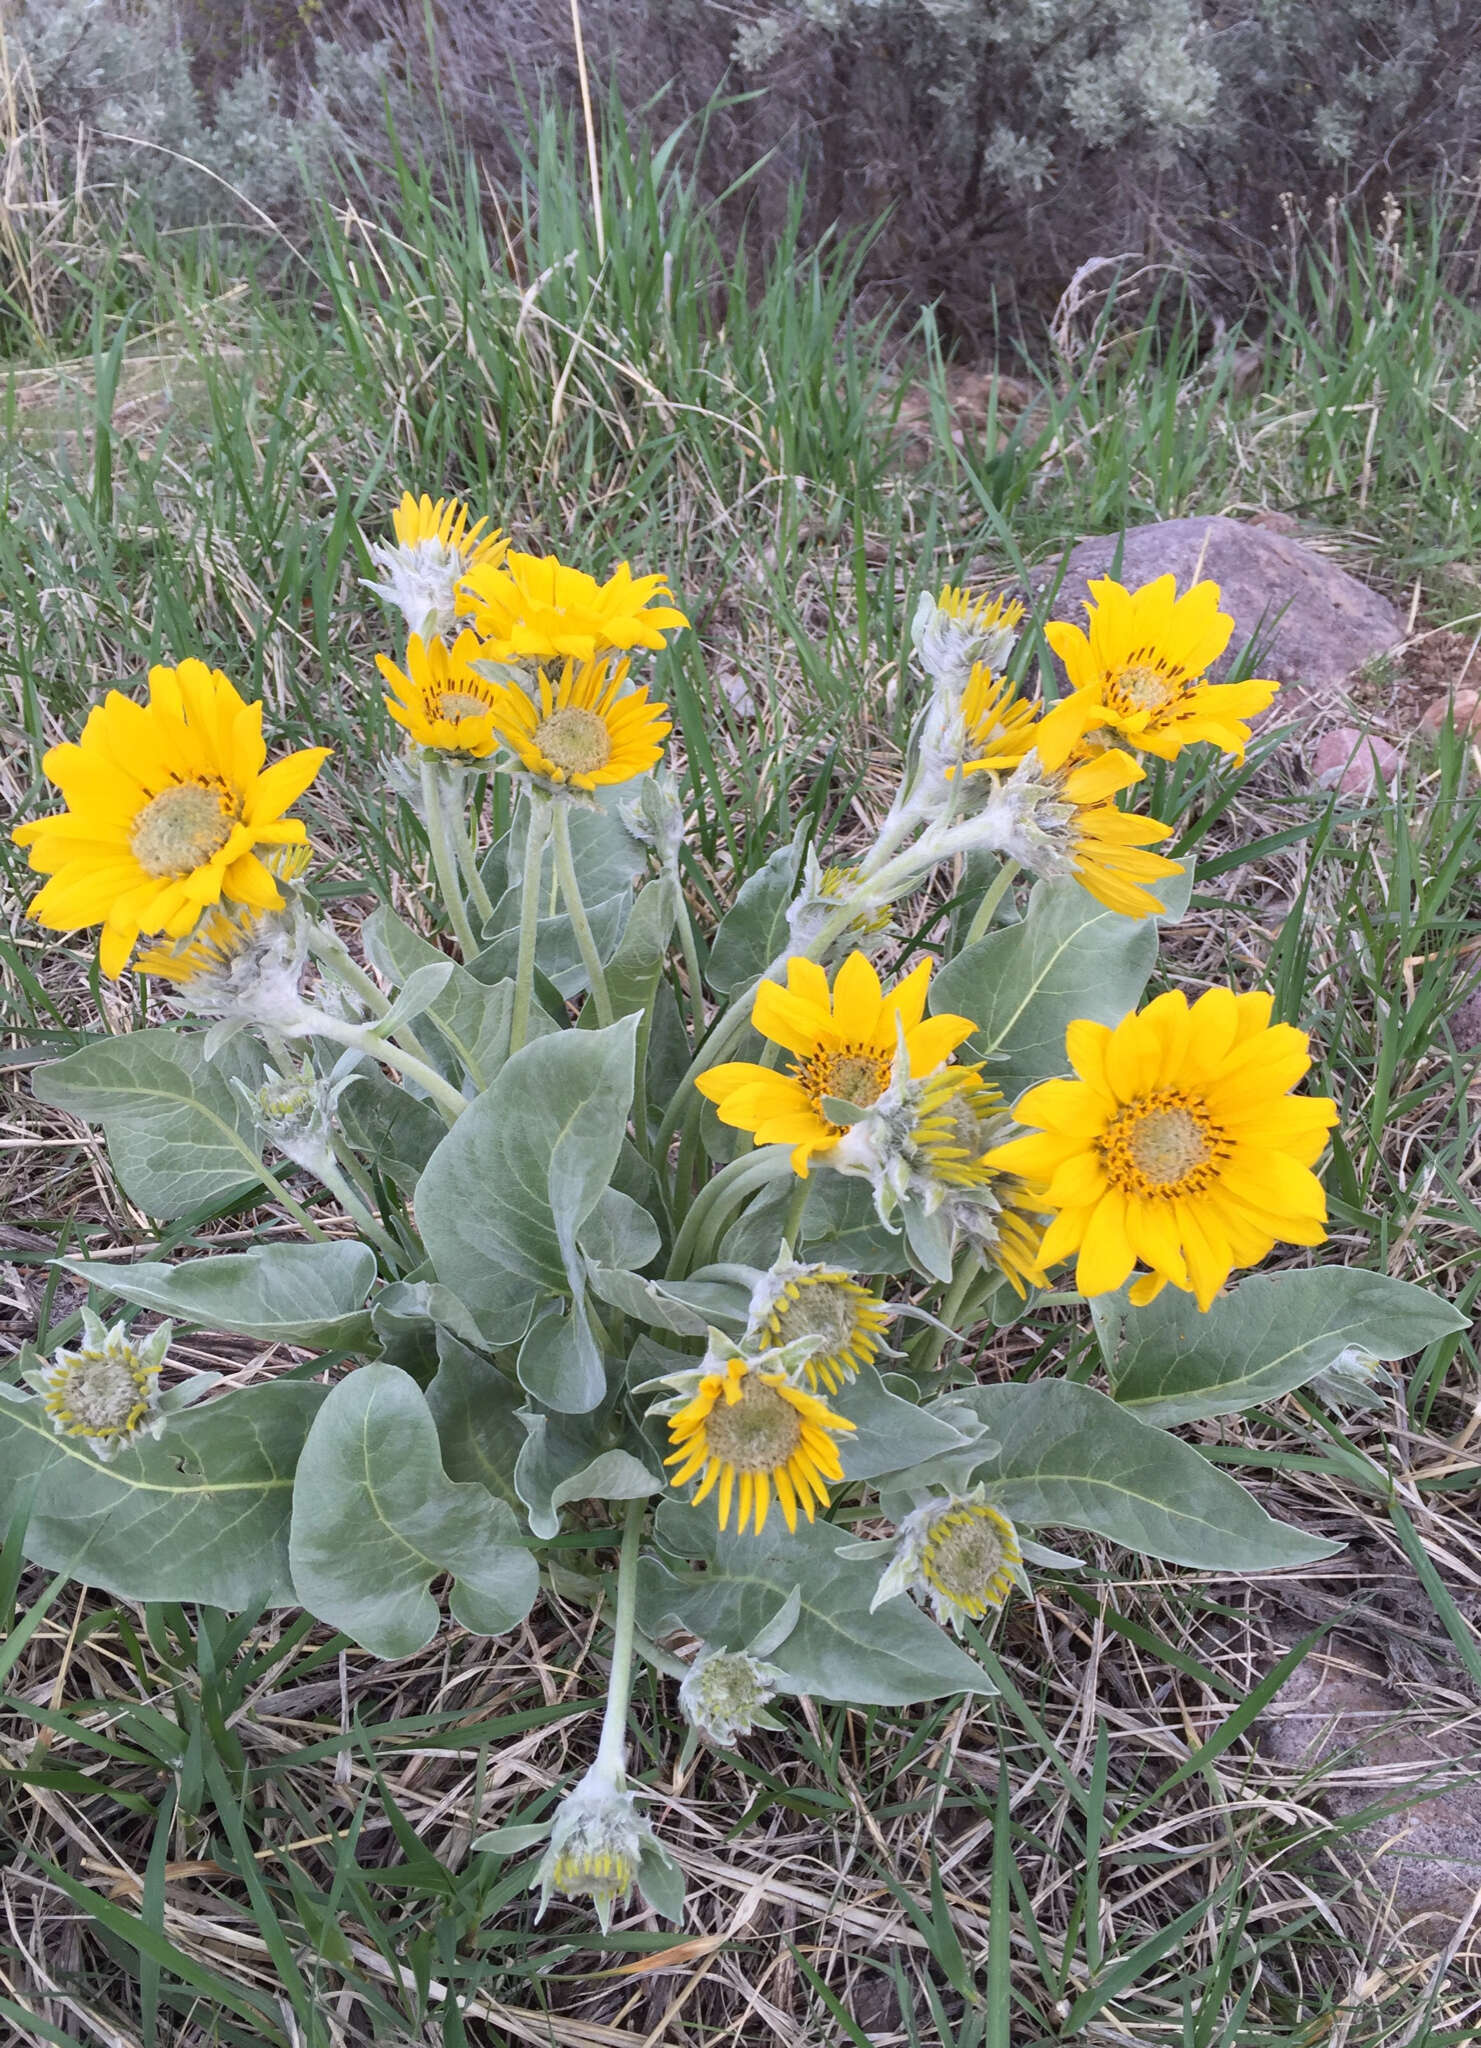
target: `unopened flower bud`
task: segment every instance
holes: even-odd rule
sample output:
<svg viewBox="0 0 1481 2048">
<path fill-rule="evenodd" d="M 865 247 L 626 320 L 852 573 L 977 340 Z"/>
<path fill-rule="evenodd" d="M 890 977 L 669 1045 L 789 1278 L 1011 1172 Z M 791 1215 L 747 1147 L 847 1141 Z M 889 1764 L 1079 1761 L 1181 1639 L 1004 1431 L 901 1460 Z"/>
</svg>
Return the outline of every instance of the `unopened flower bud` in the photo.
<svg viewBox="0 0 1481 2048">
<path fill-rule="evenodd" d="M 638 1879 L 645 1841 L 652 1835 L 647 1823 L 636 1812 L 633 1794 L 617 1785 L 610 1773 L 597 1763 L 561 1803 L 556 1814 L 547 1851 L 536 1874 L 542 1891 L 538 1917 L 543 1914 L 554 1891 L 568 1897 L 591 1897 L 604 1933 L 609 1928 L 613 1906 L 624 1900 Z"/>
<path fill-rule="evenodd" d="M 733 1747 L 738 1737 L 750 1734 L 757 1725 L 770 1725 L 764 1710 L 786 1681 L 783 1671 L 743 1651 L 734 1652 L 703 1648 L 679 1687 L 679 1703 L 687 1723 L 703 1736 L 723 1747 Z"/>
</svg>

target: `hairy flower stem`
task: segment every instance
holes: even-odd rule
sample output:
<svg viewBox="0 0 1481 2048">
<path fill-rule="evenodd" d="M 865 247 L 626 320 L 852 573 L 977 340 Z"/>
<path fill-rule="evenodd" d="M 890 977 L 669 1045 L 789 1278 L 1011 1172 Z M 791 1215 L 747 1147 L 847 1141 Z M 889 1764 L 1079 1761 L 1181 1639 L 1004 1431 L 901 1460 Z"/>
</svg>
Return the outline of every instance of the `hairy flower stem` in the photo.
<svg viewBox="0 0 1481 2048">
<path fill-rule="evenodd" d="M 963 945 L 970 946 L 985 935 L 990 929 L 997 910 L 1019 872 L 1019 863 L 1007 857 L 987 891 L 972 918 Z"/>
<path fill-rule="evenodd" d="M 424 754 L 420 766 L 421 789 L 430 849 L 439 892 L 452 925 L 465 963 L 475 958 L 480 948 L 467 914 L 460 886 L 455 838 L 461 835 L 461 824 L 455 830 L 443 799 L 444 792 L 437 764 Z"/>
<path fill-rule="evenodd" d="M 465 1098 L 430 1065 L 379 1035 L 373 1026 L 354 1024 L 305 1005 L 305 1029 L 356 1049 L 422 1087 L 433 1100 L 451 1125 L 467 1106 Z"/>
<path fill-rule="evenodd" d="M 619 1565 L 612 1659 L 605 1710 L 596 1761 L 597 1768 L 610 1772 L 619 1787 L 624 1786 L 628 1708 L 632 1679 L 639 1549 L 647 1501 L 639 1497 L 626 1503 Z"/>
<path fill-rule="evenodd" d="M 675 863 L 669 878 L 675 901 L 675 913 L 684 962 L 690 1008 L 693 1043 L 698 1046 L 705 1030 L 704 986 L 698 951 L 697 939 L 687 898 Z"/>
<path fill-rule="evenodd" d="M 545 799 L 530 793 L 521 892 L 519 940 L 511 1020 L 510 1055 L 524 1047 L 528 1034 L 540 910 L 540 897 L 544 847 L 549 830 L 549 806 Z"/>
<path fill-rule="evenodd" d="M 348 990 L 364 1002 L 374 1018 L 384 1017 L 391 1008 L 390 1002 L 373 980 L 357 963 L 337 934 L 329 926 L 315 926 L 309 933 L 309 949 L 313 956 Z M 408 1025 L 397 1026 L 391 1035 L 392 1041 L 415 1059 L 429 1064 L 426 1049 Z"/>
<path fill-rule="evenodd" d="M 615 1020 L 599 949 L 582 898 L 572 852 L 568 808 L 559 801 L 553 808 L 552 833 L 555 864 L 565 905 L 578 945 L 600 1025 L 605 1028 Z"/>
<path fill-rule="evenodd" d="M 982 1277 L 982 1269 L 969 1257 L 954 1275 L 939 1312 L 939 1322 L 944 1328 L 927 1325 L 910 1348 L 910 1366 L 918 1374 L 932 1371 L 950 1336 L 961 1336 L 957 1324 L 967 1306 L 974 1282 Z"/>
</svg>

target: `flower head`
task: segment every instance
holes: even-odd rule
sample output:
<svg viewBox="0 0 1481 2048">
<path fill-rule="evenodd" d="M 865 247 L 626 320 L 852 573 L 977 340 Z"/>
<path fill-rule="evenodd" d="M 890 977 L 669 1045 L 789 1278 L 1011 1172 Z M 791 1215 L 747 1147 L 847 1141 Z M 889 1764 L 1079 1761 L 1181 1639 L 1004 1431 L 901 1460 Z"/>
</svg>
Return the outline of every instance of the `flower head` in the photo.
<svg viewBox="0 0 1481 2048">
<path fill-rule="evenodd" d="M 83 1344 L 77 1349 L 59 1349 L 52 1361 L 41 1368 L 37 1378 L 55 1434 L 83 1439 L 99 1459 L 105 1462 L 142 1435 L 157 1436 L 163 1427 L 163 1417 L 158 1414 L 158 1377 L 171 1340 L 172 1324 L 163 1322 L 141 1344 L 132 1342 L 122 1321 L 109 1330 L 91 1310 L 83 1309 Z"/>
<path fill-rule="evenodd" d="M 1190 1006 L 1181 991 L 1164 994 L 1114 1028 L 1080 1019 L 1069 1026 L 1066 1052 L 1078 1078 L 1047 1081 L 1029 1090 L 1015 1106 L 1014 1117 L 1035 1132 L 994 1147 L 988 1162 L 1046 1185 L 1042 1205 L 1055 1213 L 1041 1248 L 1046 1266 L 1077 1253 L 1076 1286 L 1088 1297 L 1122 1286 L 1139 1262 L 1147 1269 L 1132 1288 L 1133 1303 L 1149 1302 L 1167 1283 L 1192 1294 L 1206 1310 L 1234 1267 L 1255 1265 L 1279 1242 L 1313 1246 L 1325 1240 L 1326 1199 L 1312 1169 L 1338 1116 L 1331 1100 L 1291 1094 L 1310 1066 L 1308 1035 L 1288 1025 L 1270 1025 L 1271 996 L 1215 987 Z"/>
<path fill-rule="evenodd" d="M 700 1734 L 724 1748 L 734 1747 L 738 1737 L 751 1734 L 756 1726 L 776 1726 L 764 1710 L 785 1682 L 785 1674 L 779 1668 L 744 1651 L 733 1652 L 703 1647 L 679 1686 L 679 1703 L 686 1722 Z"/>
<path fill-rule="evenodd" d="M 386 575 L 383 584 L 366 579 L 367 585 L 401 612 L 409 632 L 426 640 L 449 633 L 456 622 L 458 581 L 473 567 L 497 568 L 507 549 L 508 540 L 497 531 L 485 534 L 486 518 L 469 527 L 467 508 L 457 499 L 415 499 L 407 492 L 393 514 L 394 546 L 372 542 L 368 548 L 373 562 Z"/>
<path fill-rule="evenodd" d="M 834 1436 L 854 1430 L 855 1424 L 832 1412 L 822 1400 L 792 1383 L 786 1370 L 761 1371 L 762 1362 L 712 1332 L 711 1348 L 700 1368 L 674 1376 L 677 1396 L 654 1411 L 669 1414 L 669 1434 L 675 1448 L 664 1462 L 678 1468 L 669 1478 L 676 1488 L 703 1474 L 692 1504 L 698 1505 L 719 1485 L 719 1528 L 728 1528 L 733 1498 L 739 1501 L 738 1533 L 744 1534 L 749 1520 L 762 1533 L 774 1491 L 790 1532 L 795 1531 L 798 1507 L 811 1522 L 816 1506 L 828 1505 L 826 1482 L 843 1478 Z M 790 1365 L 801 1347 L 791 1344 L 777 1359 Z"/>
<path fill-rule="evenodd" d="M 806 1178 L 811 1158 L 828 1152 L 842 1137 L 848 1125 L 833 1121 L 828 1104 L 835 1102 L 862 1109 L 877 1101 L 889 1085 L 899 1035 L 902 1031 L 909 1073 L 922 1076 L 938 1067 L 976 1028 L 971 1019 L 951 1014 L 923 1017 L 931 964 L 924 962 L 887 994 L 865 954 L 856 950 L 840 965 L 831 990 L 823 968 L 798 956 L 788 960 L 788 987 L 764 980 L 756 991 L 751 1020 L 757 1030 L 794 1056 L 790 1073 L 747 1062 L 720 1064 L 697 1078 L 696 1087 L 715 1104 L 721 1122 L 753 1133 L 756 1144 L 791 1144 L 793 1171 Z"/>
<path fill-rule="evenodd" d="M 554 683 L 542 668 L 529 689 L 514 681 L 490 684 L 492 729 L 531 777 L 548 789 L 584 792 L 640 777 L 657 763 L 671 725 L 664 715 L 667 706 L 650 700 L 645 686 L 627 690 L 628 662 L 566 660 Z"/>
<path fill-rule="evenodd" d="M 912 639 L 920 665 L 933 682 L 961 689 L 973 668 L 982 663 L 999 669 L 1011 651 L 1024 611 L 1022 604 L 1004 597 L 974 599 L 966 589 L 946 584 L 936 599 L 923 592 L 912 623 Z"/>
<path fill-rule="evenodd" d="M 624 1901 L 638 1880 L 645 1846 L 652 1838 L 650 1826 L 636 1811 L 634 1793 L 620 1786 L 599 1761 L 562 1801 L 556 1813 L 548 1847 L 536 1874 L 542 1893 L 537 1918 L 543 1916 L 553 1891 L 568 1897 L 591 1897 L 604 1933 L 609 1928 L 613 1906 Z"/>
<path fill-rule="evenodd" d="M 1174 577 L 1166 574 L 1132 591 L 1108 577 L 1089 582 L 1088 635 L 1075 625 L 1054 621 L 1044 627 L 1046 639 L 1065 665 L 1072 690 L 1043 717 L 1036 740 L 1040 757 L 1050 770 L 1062 766 L 1085 735 L 1099 731 L 1141 751 L 1172 760 L 1185 745 L 1205 740 L 1240 758 L 1251 737 L 1245 719 L 1268 708 L 1280 685 L 1264 678 L 1223 685 L 1205 682 L 1206 673 L 1227 647 L 1235 622 L 1220 610 L 1219 584 L 1202 580 L 1178 598 Z"/>
<path fill-rule="evenodd" d="M 293 1074 L 286 1074 L 264 1067 L 264 1080 L 255 1089 L 233 1076 L 230 1084 L 248 1110 L 254 1124 L 267 1141 L 295 1163 L 315 1172 L 333 1163 L 334 1112 L 338 1099 L 354 1078 L 356 1054 L 349 1052 L 327 1080 L 318 1078 L 311 1055 L 306 1054 Z"/>
<path fill-rule="evenodd" d="M 283 814 L 311 784 L 330 749 L 308 748 L 265 767 L 261 703 L 246 705 L 225 675 L 191 659 L 174 669 L 154 667 L 145 706 L 112 691 L 88 716 L 80 742 L 59 744 L 44 757 L 43 770 L 67 800 L 68 811 L 21 824 L 11 836 L 30 851 L 30 867 L 51 877 L 30 904 L 30 914 L 51 930 L 70 931 L 101 923 L 100 961 L 105 975 L 119 977 L 141 932 L 183 938 L 207 909 L 225 900 L 257 911 L 282 908 L 283 896 L 258 850 L 304 843 L 305 827 Z"/>
<path fill-rule="evenodd" d="M 604 584 L 554 558 L 510 551 L 499 564 L 477 564 L 459 585 L 458 610 L 470 616 L 489 654 L 499 660 L 545 662 L 566 658 L 583 663 L 615 650 L 663 648 L 665 632 L 688 626 L 687 617 L 670 603 L 666 579 L 662 574 L 634 578 L 624 562 Z"/>
<path fill-rule="evenodd" d="M 470 658 L 480 652 L 480 644 L 472 633 L 464 630 L 449 649 L 439 637 L 425 641 L 414 631 L 408 642 L 405 674 L 383 654 L 376 655 L 377 667 L 393 693 L 383 698 L 390 717 L 406 731 L 415 745 L 472 758 L 484 758 L 494 751 L 499 738 L 494 722 L 497 688 L 470 665 Z"/>
<path fill-rule="evenodd" d="M 745 1343 L 763 1354 L 801 1339 L 811 1339 L 814 1348 L 801 1367 L 810 1388 L 833 1394 L 879 1354 L 889 1313 L 880 1299 L 843 1271 L 821 1264 L 798 1264 L 784 1253 L 783 1257 L 761 1276 L 752 1294 Z"/>
<path fill-rule="evenodd" d="M 936 1621 L 956 1628 L 963 1619 L 976 1619 L 1003 1606 L 1022 1561 L 1017 1533 L 1009 1519 L 984 1501 L 980 1487 L 973 1494 L 936 1500 L 911 1512 L 898 1527 L 896 1554 L 883 1575 L 871 1604 L 871 1611 L 906 1590 L 931 1607 Z"/>
<path fill-rule="evenodd" d="M 1042 1233 L 1036 1189 L 989 1163 L 989 1151 L 1011 1128 L 1000 1090 L 986 1080 L 979 1064 L 948 1065 L 919 1080 L 898 1072 L 886 1094 L 851 1127 L 827 1162 L 839 1171 L 869 1180 L 880 1219 L 893 1228 L 901 1211 L 913 1244 L 939 1240 L 941 1259 L 949 1272 L 961 1248 L 1002 1272 L 1022 1298 L 1027 1284 L 1046 1285 L 1037 1250 Z M 923 1227 L 932 1219 L 940 1219 L 928 1234 Z"/>
<path fill-rule="evenodd" d="M 266 860 L 277 883 L 288 885 L 284 909 L 262 912 L 243 905 L 214 906 L 185 936 L 149 948 L 135 960 L 136 972 L 163 977 L 175 984 L 185 1005 L 198 1016 L 254 1023 L 289 1034 L 296 1033 L 305 1015 L 300 986 L 308 945 L 308 921 L 292 885 L 308 862 L 307 847 L 276 849 Z"/>
<path fill-rule="evenodd" d="M 676 777 L 665 767 L 642 777 L 635 793 L 618 804 L 619 814 L 625 827 L 640 843 L 653 849 L 662 868 L 673 871 L 684 839 L 685 815 Z"/>
</svg>

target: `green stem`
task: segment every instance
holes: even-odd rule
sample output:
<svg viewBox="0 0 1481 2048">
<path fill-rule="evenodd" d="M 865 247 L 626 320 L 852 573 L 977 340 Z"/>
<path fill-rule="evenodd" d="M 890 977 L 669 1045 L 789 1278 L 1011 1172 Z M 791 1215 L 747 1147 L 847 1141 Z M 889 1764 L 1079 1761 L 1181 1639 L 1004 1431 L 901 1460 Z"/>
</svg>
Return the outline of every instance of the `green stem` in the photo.
<svg viewBox="0 0 1481 2048">
<path fill-rule="evenodd" d="M 746 1153 L 728 1165 L 701 1189 L 685 1218 L 673 1248 L 667 1274 L 668 1279 L 684 1279 L 693 1266 L 695 1251 L 714 1226 L 722 1225 L 741 1203 L 759 1188 L 791 1171 L 789 1155 L 785 1147 L 767 1147 Z"/>
<path fill-rule="evenodd" d="M 353 958 L 337 933 L 326 925 L 311 929 L 309 944 L 311 953 L 340 980 L 342 984 L 364 1002 L 376 1019 L 389 1013 L 392 1004 L 378 986 Z M 403 1024 L 392 1033 L 392 1040 L 414 1059 L 429 1063 L 426 1049 L 409 1026 Z"/>
<path fill-rule="evenodd" d="M 314 1239 L 327 1242 L 329 1235 L 267 1165 L 259 1159 L 257 1170 L 262 1183 L 272 1197 L 279 1202 Z"/>
<path fill-rule="evenodd" d="M 467 890 L 468 897 L 485 927 L 493 915 L 493 902 L 483 881 L 478 862 L 476 840 L 476 821 L 465 813 L 462 828 L 455 826 L 452 834 L 456 856 Z"/>
<path fill-rule="evenodd" d="M 676 866 L 669 879 L 676 901 L 676 918 L 684 961 L 688 989 L 693 1041 L 697 1047 L 704 1033 L 705 1017 L 702 973 L 699 958 L 697 939 L 687 899 Z"/>
<path fill-rule="evenodd" d="M 549 806 L 547 800 L 532 791 L 530 795 L 522 880 L 519 942 L 511 1020 L 510 1054 L 520 1051 L 527 1039 L 532 995 L 540 908 L 540 891 L 544 847 L 549 828 Z"/>
<path fill-rule="evenodd" d="M 372 1027 L 351 1023 L 322 1012 L 313 1011 L 306 1004 L 305 1009 L 312 1018 L 311 1028 L 315 1033 L 360 1050 L 405 1078 L 417 1082 L 437 1104 L 451 1124 L 467 1106 L 465 1098 L 428 1064 L 378 1035 Z"/>
<path fill-rule="evenodd" d="M 1010 858 L 1005 858 L 999 871 L 984 896 L 969 925 L 964 944 L 970 946 L 985 935 L 991 926 L 996 912 L 1019 872 L 1019 864 Z"/>
<path fill-rule="evenodd" d="M 439 890 L 465 962 L 473 960 L 480 949 L 469 920 L 461 892 L 454 838 L 461 835 L 461 826 L 456 834 L 443 801 L 443 792 L 438 766 L 424 750 L 420 765 L 421 788 L 430 850 Z"/>
<path fill-rule="evenodd" d="M 324 1186 L 339 1203 L 362 1237 L 374 1244 L 399 1268 L 402 1261 L 401 1249 L 364 1205 L 326 1149 L 324 1156 L 315 1162 L 314 1170 Z"/>
<path fill-rule="evenodd" d="M 927 1325 L 920 1338 L 912 1348 L 910 1362 L 913 1370 L 921 1374 L 934 1368 L 948 1340 L 948 1332 L 960 1336 L 956 1321 L 962 1314 L 974 1282 L 980 1278 L 982 1269 L 975 1259 L 967 1258 L 954 1276 L 939 1312 L 939 1321 L 947 1326 L 947 1330 L 937 1329 Z"/>
<path fill-rule="evenodd" d="M 790 1198 L 782 1233 L 783 1239 L 791 1249 L 791 1254 L 795 1258 L 799 1245 L 802 1221 L 810 1184 L 808 1180 L 799 1178 Z"/>
<path fill-rule="evenodd" d="M 567 913 L 574 931 L 595 1006 L 599 1024 L 605 1028 L 615 1021 L 600 953 L 582 899 L 571 847 L 568 807 L 558 800 L 553 807 L 552 830 L 555 865 Z"/>
<path fill-rule="evenodd" d="M 618 1786 L 625 1785 L 628 1709 L 632 1680 L 639 1550 L 647 1502 L 640 1498 L 626 1504 L 618 1571 L 617 1596 L 613 1628 L 612 1662 L 596 1765 L 610 1772 Z"/>
</svg>

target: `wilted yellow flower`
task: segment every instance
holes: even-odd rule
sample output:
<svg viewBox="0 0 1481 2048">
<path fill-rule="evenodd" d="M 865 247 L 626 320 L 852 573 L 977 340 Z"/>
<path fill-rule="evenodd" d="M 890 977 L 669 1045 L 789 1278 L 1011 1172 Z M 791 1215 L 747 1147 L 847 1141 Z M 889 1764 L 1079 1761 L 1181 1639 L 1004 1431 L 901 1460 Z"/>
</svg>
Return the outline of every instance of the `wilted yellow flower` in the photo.
<svg viewBox="0 0 1481 2048">
<path fill-rule="evenodd" d="M 414 632 L 408 642 L 405 674 L 383 654 L 376 654 L 377 667 L 393 693 L 384 699 L 389 716 L 409 734 L 413 744 L 473 758 L 487 757 L 498 744 L 495 716 L 497 688 L 470 666 L 470 658 L 481 651 L 476 635 L 465 629 L 450 649 L 438 637 L 426 642 Z"/>
<path fill-rule="evenodd" d="M 758 1536 L 764 1528 L 774 1490 L 789 1530 L 795 1532 L 798 1507 L 812 1522 L 816 1506 L 828 1506 L 827 1482 L 843 1478 L 834 1435 L 852 1431 L 856 1425 L 831 1411 L 820 1398 L 791 1384 L 784 1373 L 762 1373 L 754 1360 L 736 1354 L 725 1360 L 723 1369 L 697 1373 L 692 1396 L 669 1420 L 669 1434 L 676 1448 L 664 1462 L 678 1468 L 669 1479 L 677 1487 L 704 1473 L 692 1504 L 699 1505 L 718 1484 L 719 1528 L 728 1528 L 733 1497 L 739 1500 L 738 1533 L 744 1534 L 750 1520 Z"/>
</svg>

